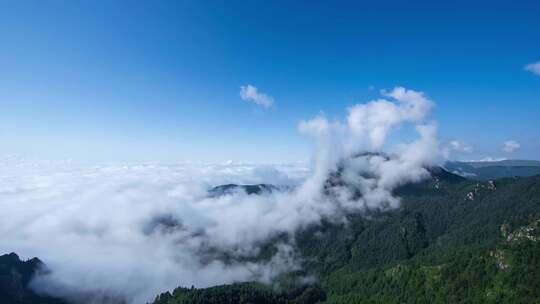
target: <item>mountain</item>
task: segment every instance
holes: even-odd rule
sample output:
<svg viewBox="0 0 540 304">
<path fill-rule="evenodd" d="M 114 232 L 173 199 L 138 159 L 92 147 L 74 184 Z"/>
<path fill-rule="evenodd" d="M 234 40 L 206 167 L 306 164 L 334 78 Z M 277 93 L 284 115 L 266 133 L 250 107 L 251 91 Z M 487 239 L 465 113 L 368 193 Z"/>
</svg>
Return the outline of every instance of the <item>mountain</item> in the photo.
<svg viewBox="0 0 540 304">
<path fill-rule="evenodd" d="M 491 180 L 504 177 L 509 177 L 520 176 L 525 177 L 540 174 L 540 161 L 530 160 L 503 160 L 501 161 L 480 161 L 462 162 L 458 161 L 448 162 L 443 166 L 449 171 L 472 179 L 481 180 Z"/>
<path fill-rule="evenodd" d="M 471 180 L 439 168 L 430 168 L 431 178 L 419 183 L 403 185 L 394 191 L 401 199 L 401 207 L 388 211 L 373 211 L 347 214 L 345 223 L 326 221 L 319 225 L 312 225 L 296 232 L 292 243 L 301 263 L 301 269 L 282 274 L 271 284 L 244 282 L 199 289 L 182 286 L 171 292 L 167 291 L 157 296 L 153 304 L 206 303 L 260 303 L 265 304 L 306 303 L 540 303 L 540 176 L 502 178 L 485 181 Z M 0 257 L 0 303 L 41 303 L 46 304 L 63 303 L 56 299 L 41 297 L 27 288 L 31 277 L 43 268 L 40 260 L 21 261 L 14 253 Z M 231 185 L 213 187 L 208 195 L 227 195 L 233 191 L 244 191 L 251 196 L 273 191 L 285 191 L 280 187 L 269 185 Z M 277 244 L 290 239 L 289 235 L 281 235 L 262 244 L 260 252 L 252 261 L 267 261 L 277 250 Z M 149 231 L 159 225 L 168 227 L 180 224 L 164 215 L 148 226 Z M 343 185 L 337 171 L 325 186 Z"/>
<path fill-rule="evenodd" d="M 0 255 L 0 303 L 5 304 L 66 304 L 62 300 L 46 296 L 39 295 L 32 291 L 29 287 L 30 282 L 33 276 L 41 271 L 45 271 L 44 265 L 37 257 L 26 261 L 22 261 L 17 254 L 13 253 Z"/>
<path fill-rule="evenodd" d="M 432 178 L 420 183 L 402 186 L 395 192 L 403 199 L 401 208 L 390 211 L 348 215 L 347 222 L 339 224 L 328 222 L 299 231 L 295 235 L 295 249 L 302 258 L 302 270 L 282 275 L 270 286 L 247 282 L 202 289 L 180 287 L 171 292 L 163 293 L 156 298 L 154 304 L 197 303 L 537 303 L 540 299 L 540 240 L 540 176 L 508 178 L 486 181 L 469 180 L 440 168 L 433 168 Z M 265 259 L 275 251 L 273 239 L 262 252 L 259 259 Z M 310 285 L 296 284 L 304 277 L 316 278 L 316 283 Z"/>
<path fill-rule="evenodd" d="M 274 191 L 286 191 L 288 188 L 284 186 L 277 186 L 269 184 L 242 185 L 232 184 L 224 184 L 226 185 L 221 185 L 210 189 L 208 193 L 210 197 L 216 197 L 224 195 L 231 194 L 237 191 L 242 191 L 249 195 L 254 194 L 259 195 L 265 193 L 270 193 Z"/>
</svg>

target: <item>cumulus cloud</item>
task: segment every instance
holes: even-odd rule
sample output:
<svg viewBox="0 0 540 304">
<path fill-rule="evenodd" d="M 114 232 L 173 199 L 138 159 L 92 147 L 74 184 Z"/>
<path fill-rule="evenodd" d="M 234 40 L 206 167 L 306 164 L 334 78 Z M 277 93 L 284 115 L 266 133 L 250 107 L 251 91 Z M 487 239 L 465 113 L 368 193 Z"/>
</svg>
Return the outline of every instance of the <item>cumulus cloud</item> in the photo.
<svg viewBox="0 0 540 304">
<path fill-rule="evenodd" d="M 540 61 L 532 63 L 526 65 L 524 68 L 527 71 L 529 71 L 537 75 L 540 75 Z"/>
<path fill-rule="evenodd" d="M 426 168 L 441 161 L 443 155 L 439 148 L 436 123 L 425 121 L 434 103 L 421 92 L 398 87 L 389 92 L 381 91 L 382 95 L 387 97 L 352 106 L 344 122 L 339 121 L 331 122 L 322 114 L 310 120 L 300 122 L 299 127 L 300 132 L 313 136 L 317 143 L 314 174 L 303 186 L 313 193 L 311 186 L 323 183 L 332 172 L 338 171 L 345 182 L 344 187 L 333 187 L 333 197 L 339 198 L 342 208 L 353 211 L 368 207 L 397 207 L 400 200 L 392 195 L 392 190 L 401 184 L 420 180 L 430 175 Z M 406 123 L 413 124 L 420 138 L 412 142 L 397 145 L 390 156 L 385 153 L 380 153 L 388 133 L 396 127 Z"/>
<path fill-rule="evenodd" d="M 521 147 L 520 143 L 514 140 L 508 140 L 503 143 L 503 147 L 502 149 L 504 152 L 511 153 L 517 150 Z"/>
<path fill-rule="evenodd" d="M 406 89 L 402 87 L 395 87 L 391 92 L 381 91 L 382 95 L 390 98 L 390 100 L 382 99 L 374 100 L 364 104 L 358 104 L 349 108 L 349 114 L 347 119 L 348 127 L 354 134 L 358 138 L 365 138 L 369 143 L 372 149 L 380 149 L 385 141 L 387 134 L 393 127 L 406 122 L 419 122 L 424 118 L 433 106 L 433 102 L 426 98 L 423 93 Z"/>
<path fill-rule="evenodd" d="M 313 163 L 308 167 L 300 165 L 274 165 L 260 166 L 238 163 L 161 165 L 157 164 L 81 166 L 69 163 L 34 163 L 11 159 L 0 163 L 0 236 L 0 252 L 16 251 L 25 256 L 39 256 L 50 266 L 51 273 L 34 279 L 33 286 L 39 291 L 69 298 L 81 293 L 92 295 L 91 300 L 101 302 L 99 295 L 122 298 L 129 303 L 144 303 L 160 292 L 180 285 L 201 287 L 246 280 L 271 281 L 277 274 L 301 267 L 301 258 L 294 253 L 294 232 L 325 220 L 342 222 L 346 214 L 371 209 L 385 210 L 398 207 L 401 200 L 392 193 L 395 188 L 405 183 L 418 181 L 429 176 L 428 167 L 438 163 L 442 156 L 437 137 L 437 124 L 427 119 L 433 104 L 423 93 L 399 87 L 382 94 L 383 98 L 352 106 L 344 120 L 331 122 L 323 115 L 299 123 L 299 131 L 313 137 L 317 146 Z M 290 186 L 291 191 L 279 191 L 253 195 L 238 191 L 221 196 L 209 196 L 208 190 L 217 185 L 229 183 L 246 184 L 272 183 Z M 382 152 L 387 134 L 401 124 L 411 124 L 417 134 L 417 139 L 391 147 L 391 152 Z M 276 253 L 272 258 L 258 262 L 246 262 L 245 257 L 256 257 L 262 244 L 284 233 L 291 238 L 276 245 Z"/>
<path fill-rule="evenodd" d="M 257 87 L 248 84 L 248 85 L 240 87 L 240 96 L 243 100 L 248 101 L 254 102 L 254 103 L 263 107 L 268 108 L 272 106 L 274 102 L 273 98 L 272 97 L 268 95 L 258 91 Z"/>
</svg>

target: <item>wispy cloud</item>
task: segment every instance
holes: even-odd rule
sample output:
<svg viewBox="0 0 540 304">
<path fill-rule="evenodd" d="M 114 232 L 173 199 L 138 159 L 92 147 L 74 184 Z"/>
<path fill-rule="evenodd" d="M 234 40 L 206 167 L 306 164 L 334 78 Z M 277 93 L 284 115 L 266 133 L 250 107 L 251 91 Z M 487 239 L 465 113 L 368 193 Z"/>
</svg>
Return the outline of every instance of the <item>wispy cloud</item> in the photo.
<svg viewBox="0 0 540 304">
<path fill-rule="evenodd" d="M 473 150 L 472 146 L 462 141 L 458 140 L 453 140 L 449 142 L 449 148 L 454 151 L 468 153 L 472 152 Z"/>
<path fill-rule="evenodd" d="M 508 158 L 498 157 L 492 157 L 488 156 L 483 158 L 474 160 L 469 160 L 467 161 L 474 162 L 496 162 L 505 160 Z"/>
<path fill-rule="evenodd" d="M 240 87 L 240 96 L 243 100 L 248 101 L 254 102 L 256 104 L 264 107 L 267 108 L 271 107 L 273 105 L 274 101 L 273 97 L 264 93 L 258 91 L 257 87 L 248 84 L 248 85 Z"/>
<path fill-rule="evenodd" d="M 420 123 L 429 112 L 433 106 L 433 102 L 423 95 L 423 93 L 401 87 L 396 87 L 389 92 L 381 89 L 381 94 L 388 99 L 381 98 L 367 103 L 354 105 L 348 109 L 349 115 L 347 119 L 348 125 L 351 130 L 357 138 L 365 138 L 370 141 L 372 150 L 381 148 L 385 141 L 387 135 L 392 128 L 406 122 L 415 123 Z"/>
<path fill-rule="evenodd" d="M 510 153 L 515 151 L 519 149 L 522 146 L 516 141 L 512 140 L 508 140 L 503 143 L 503 148 L 501 149 L 505 152 Z"/>
<path fill-rule="evenodd" d="M 540 75 L 540 61 L 536 61 L 538 62 L 531 63 L 526 65 L 524 68 L 527 71 L 529 71 L 537 75 Z"/>
</svg>

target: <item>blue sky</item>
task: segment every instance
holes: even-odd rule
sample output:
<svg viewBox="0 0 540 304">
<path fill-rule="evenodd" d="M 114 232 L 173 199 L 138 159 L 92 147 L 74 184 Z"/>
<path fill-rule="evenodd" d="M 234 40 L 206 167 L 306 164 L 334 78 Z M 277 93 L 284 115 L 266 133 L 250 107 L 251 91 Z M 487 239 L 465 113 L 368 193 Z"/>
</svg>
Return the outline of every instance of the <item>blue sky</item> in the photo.
<svg viewBox="0 0 540 304">
<path fill-rule="evenodd" d="M 44 159 L 71 159 L 83 161 L 226 161 L 286 162 L 309 159 L 310 142 L 297 133 L 298 122 L 323 112 L 331 119 L 343 119 L 347 107 L 379 97 L 378 90 L 400 86 L 425 92 L 437 104 L 432 116 L 439 122 L 441 141 L 461 140 L 473 146 L 473 153 L 455 156 L 462 158 L 504 157 L 540 159 L 540 76 L 524 69 L 525 65 L 540 61 L 540 1 L 528 1 L 256 1 L 0 1 L 0 155 L 11 154 Z M 252 85 L 273 98 L 273 105 L 267 108 L 242 100 L 239 95 L 240 86 Z M 521 147 L 512 153 L 502 151 L 503 141 L 517 141 Z"/>
</svg>

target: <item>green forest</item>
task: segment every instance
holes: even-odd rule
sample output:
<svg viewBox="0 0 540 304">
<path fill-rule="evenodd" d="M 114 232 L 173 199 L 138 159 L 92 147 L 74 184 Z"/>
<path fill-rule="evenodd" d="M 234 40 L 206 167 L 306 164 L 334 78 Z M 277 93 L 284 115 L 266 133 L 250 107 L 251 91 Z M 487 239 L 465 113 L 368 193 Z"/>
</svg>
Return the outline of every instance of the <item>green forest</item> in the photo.
<svg viewBox="0 0 540 304">
<path fill-rule="evenodd" d="M 154 304 L 201 303 L 540 303 L 540 176 L 511 178 L 480 182 L 468 180 L 441 170 L 434 173 L 432 179 L 424 183 L 402 186 L 396 193 L 402 197 L 402 207 L 393 211 L 349 215 L 347 224 L 326 223 L 297 232 L 294 241 L 298 255 L 303 258 L 303 270 L 283 275 L 271 285 L 247 282 L 201 289 L 180 287 L 171 292 L 166 292 L 156 297 Z M 316 282 L 308 285 L 295 283 L 307 275 L 317 278 Z M 262 252 L 260 258 L 268 257 L 268 252 Z M 272 242 L 266 248 L 272 252 Z"/>
</svg>

